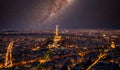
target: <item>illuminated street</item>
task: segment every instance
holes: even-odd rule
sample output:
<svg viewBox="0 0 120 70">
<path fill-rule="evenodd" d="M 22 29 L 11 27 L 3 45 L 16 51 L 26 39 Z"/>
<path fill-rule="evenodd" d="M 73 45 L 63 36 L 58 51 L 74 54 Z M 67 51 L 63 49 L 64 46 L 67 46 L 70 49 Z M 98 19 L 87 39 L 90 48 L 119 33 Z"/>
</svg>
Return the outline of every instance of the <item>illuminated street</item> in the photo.
<svg viewBox="0 0 120 70">
<path fill-rule="evenodd" d="M 36 69 L 40 69 L 40 64 L 42 63 L 44 69 L 47 70 L 62 69 L 66 68 L 69 69 L 69 68 L 74 70 L 74 68 L 77 68 L 77 70 L 93 69 L 99 68 L 99 63 L 103 63 L 103 64 L 107 63 L 108 65 L 108 70 L 109 68 L 109 64 L 111 64 L 114 66 L 110 68 L 114 68 L 115 65 L 116 70 L 120 68 L 120 54 L 119 50 L 120 45 L 119 40 L 120 42 L 120 37 L 119 32 L 115 31 L 112 33 L 108 31 L 102 31 L 98 32 L 83 32 L 68 34 L 59 34 L 63 37 L 62 38 L 58 43 L 59 44 L 58 47 L 52 48 L 48 48 L 50 47 L 49 45 L 53 43 L 53 45 L 55 40 L 53 40 L 54 36 L 54 34 L 29 34 L 16 34 L 18 33 L 13 34 L 7 33 L 9 34 L 0 34 L 1 39 L 0 37 L 1 42 L 0 45 L 1 45 L 0 50 L 1 54 L 0 55 L 0 65 L 1 69 L 7 69 L 5 68 L 12 69 L 31 69 L 29 70 Z M 12 47 L 12 56 L 11 58 L 7 57 L 6 58 L 8 58 L 7 60 L 12 62 L 12 66 L 8 66 L 5 64 L 5 57 L 7 50 L 7 48 L 12 41 L 14 41 Z M 107 53 L 104 53 L 106 49 L 107 50 L 108 49 Z M 113 44 L 112 42 L 114 41 L 115 43 Z M 103 67 L 101 68 L 104 68 L 104 64 Z M 91 64 L 94 63 L 94 65 Z M 92 65 L 91 66 L 91 67 L 88 66 Z M 114 47 L 115 45 L 115 49 Z M 98 57 L 98 61 L 97 59 Z M 9 54 L 10 56 L 10 53 Z M 103 54 L 103 57 L 102 55 Z M 6 62 L 7 64 L 7 61 Z"/>
</svg>

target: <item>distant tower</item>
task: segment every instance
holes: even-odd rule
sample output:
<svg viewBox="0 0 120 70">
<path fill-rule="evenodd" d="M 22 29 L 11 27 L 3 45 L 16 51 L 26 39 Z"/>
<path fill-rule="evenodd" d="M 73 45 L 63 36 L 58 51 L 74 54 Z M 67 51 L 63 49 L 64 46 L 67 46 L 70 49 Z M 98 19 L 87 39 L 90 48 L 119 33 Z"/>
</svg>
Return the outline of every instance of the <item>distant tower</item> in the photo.
<svg viewBox="0 0 120 70">
<path fill-rule="evenodd" d="M 58 47 L 58 43 L 61 39 L 61 36 L 59 36 L 59 32 L 58 25 L 56 25 L 56 27 L 55 36 L 53 41 L 54 41 L 52 45 L 49 46 L 49 48 L 57 48 Z"/>
<path fill-rule="evenodd" d="M 56 24 L 56 30 L 54 39 L 54 43 L 56 40 L 57 42 L 61 40 L 61 36 L 59 36 L 58 24 L 57 26 Z"/>
<path fill-rule="evenodd" d="M 13 41 L 9 43 L 11 44 L 8 45 L 7 52 L 5 58 L 5 68 L 8 68 L 13 66 L 12 59 L 12 53 Z"/>
<path fill-rule="evenodd" d="M 115 48 L 115 43 L 113 42 L 111 42 L 111 48 Z"/>
</svg>

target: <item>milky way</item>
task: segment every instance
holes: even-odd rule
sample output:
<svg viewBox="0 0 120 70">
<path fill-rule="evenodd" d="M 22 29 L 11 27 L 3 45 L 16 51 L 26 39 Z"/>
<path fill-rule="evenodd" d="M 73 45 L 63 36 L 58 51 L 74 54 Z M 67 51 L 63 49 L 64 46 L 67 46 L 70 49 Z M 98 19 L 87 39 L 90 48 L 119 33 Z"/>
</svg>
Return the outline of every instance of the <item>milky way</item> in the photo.
<svg viewBox="0 0 120 70">
<path fill-rule="evenodd" d="M 43 11 L 40 13 L 38 13 L 42 15 L 40 16 L 39 16 L 38 20 L 42 21 L 40 22 L 43 23 L 49 19 L 50 18 L 54 16 L 58 13 L 68 4 L 69 0 L 46 0 L 46 2 L 45 0 L 41 6 L 45 8 L 40 9 Z"/>
<path fill-rule="evenodd" d="M 65 28 L 70 29 L 120 29 L 120 9 L 120 5 L 118 1 L 116 0 L 0 0 L 0 10 L 1 8 L 0 15 L 0 31 L 9 30 L 38 30 L 53 29 L 56 24 L 61 25 L 59 26 Z"/>
<path fill-rule="evenodd" d="M 22 29 L 28 29 L 26 30 L 32 29 L 36 29 L 36 30 L 41 28 L 42 30 L 42 27 L 45 25 L 43 24 L 50 25 L 49 22 L 50 21 L 51 21 L 51 18 L 55 20 L 57 20 L 53 18 L 60 17 L 57 15 L 61 15 L 59 14 L 64 13 L 63 10 L 65 10 L 66 7 L 70 5 L 70 3 L 74 0 L 17 0 L 19 1 L 15 0 L 5 0 L 7 1 L 2 1 L 0 4 L 2 8 L 2 10 L 0 14 L 1 15 L 0 18 L 2 18 L 2 20 L 0 20 L 0 22 L 3 24 L 0 24 L 2 26 L 1 29 L 9 30 L 10 28 L 12 31 L 12 28 L 20 30 L 22 26 Z M 54 23 L 56 22 L 51 22 L 53 23 Z"/>
</svg>

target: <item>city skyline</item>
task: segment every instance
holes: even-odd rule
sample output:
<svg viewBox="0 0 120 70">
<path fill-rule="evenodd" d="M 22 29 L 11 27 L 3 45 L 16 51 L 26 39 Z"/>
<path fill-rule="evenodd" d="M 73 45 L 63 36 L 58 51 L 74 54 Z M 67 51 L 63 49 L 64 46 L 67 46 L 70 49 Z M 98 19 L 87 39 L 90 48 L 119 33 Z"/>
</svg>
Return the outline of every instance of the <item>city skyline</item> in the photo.
<svg viewBox="0 0 120 70">
<path fill-rule="evenodd" d="M 0 59 L 1 59 L 0 64 L 0 68 L 4 70 L 5 69 L 18 69 L 22 70 L 23 69 L 30 70 L 34 69 L 34 70 L 38 69 L 39 70 L 43 69 L 50 70 L 58 69 L 65 70 L 89 70 L 93 69 L 98 70 L 100 69 L 105 70 L 107 69 L 118 70 L 120 69 L 120 65 L 119 60 L 120 62 L 119 56 L 120 58 L 119 51 L 119 46 L 120 46 L 119 42 L 120 37 L 119 32 L 91 32 L 85 32 L 69 34 L 63 34 L 59 35 L 59 32 L 58 25 L 56 25 L 55 35 L 47 34 L 23 34 L 0 34 L 0 39 L 1 41 L 0 46 L 1 44 L 0 55 L 1 56 Z M 7 51 L 4 50 L 8 49 L 7 50 Z"/>
</svg>

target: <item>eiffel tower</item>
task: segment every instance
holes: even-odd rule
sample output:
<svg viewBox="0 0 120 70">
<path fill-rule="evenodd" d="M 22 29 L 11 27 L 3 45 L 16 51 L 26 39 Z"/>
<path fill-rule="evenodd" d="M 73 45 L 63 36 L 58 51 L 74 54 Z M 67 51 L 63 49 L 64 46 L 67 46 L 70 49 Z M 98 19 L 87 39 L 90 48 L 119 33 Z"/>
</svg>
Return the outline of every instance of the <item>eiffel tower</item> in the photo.
<svg viewBox="0 0 120 70">
<path fill-rule="evenodd" d="M 56 24 L 56 30 L 54 40 L 54 42 L 58 41 L 57 42 L 61 40 L 61 36 L 59 36 L 58 24 L 57 26 Z"/>
<path fill-rule="evenodd" d="M 57 48 L 58 43 L 61 39 L 61 35 L 60 37 L 59 34 L 58 25 L 56 25 L 56 29 L 55 36 L 53 42 L 54 40 L 53 44 L 48 48 Z"/>
</svg>

